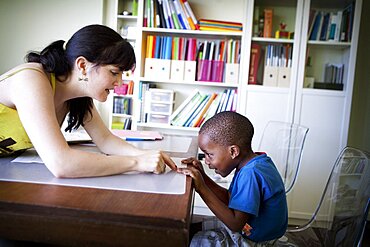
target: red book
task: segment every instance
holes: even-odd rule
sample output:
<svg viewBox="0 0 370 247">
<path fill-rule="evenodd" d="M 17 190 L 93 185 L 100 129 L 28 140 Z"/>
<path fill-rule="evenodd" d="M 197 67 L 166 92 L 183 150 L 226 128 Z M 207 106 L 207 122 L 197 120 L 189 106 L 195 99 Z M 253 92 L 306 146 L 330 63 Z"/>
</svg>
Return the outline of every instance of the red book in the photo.
<svg viewBox="0 0 370 247">
<path fill-rule="evenodd" d="M 248 84 L 258 84 L 257 80 L 258 72 L 259 61 L 261 56 L 261 45 L 254 43 L 252 43 L 251 49 L 250 66 L 249 71 L 249 75 Z"/>
</svg>

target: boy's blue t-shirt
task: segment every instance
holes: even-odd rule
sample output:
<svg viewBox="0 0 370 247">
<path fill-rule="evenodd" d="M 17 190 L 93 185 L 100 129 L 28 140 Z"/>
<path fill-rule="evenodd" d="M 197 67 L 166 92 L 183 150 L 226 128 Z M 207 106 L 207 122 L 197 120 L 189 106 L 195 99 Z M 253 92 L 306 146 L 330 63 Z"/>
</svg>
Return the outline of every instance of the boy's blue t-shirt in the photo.
<svg viewBox="0 0 370 247">
<path fill-rule="evenodd" d="M 265 154 L 261 154 L 251 160 L 235 174 L 229 188 L 230 195 L 229 208 L 245 212 L 252 216 L 248 223 L 252 227 L 251 234 L 247 238 L 255 242 L 262 242 L 278 238 L 284 235 L 287 227 L 288 217 L 286 197 L 284 185 L 281 176 L 270 158 Z"/>
</svg>

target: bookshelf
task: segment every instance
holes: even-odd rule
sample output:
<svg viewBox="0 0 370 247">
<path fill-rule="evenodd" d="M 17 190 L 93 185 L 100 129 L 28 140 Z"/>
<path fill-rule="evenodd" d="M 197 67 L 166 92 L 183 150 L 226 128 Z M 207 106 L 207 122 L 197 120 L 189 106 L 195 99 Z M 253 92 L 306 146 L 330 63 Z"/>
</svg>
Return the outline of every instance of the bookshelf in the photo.
<svg viewBox="0 0 370 247">
<path fill-rule="evenodd" d="M 198 89 L 201 93 L 210 95 L 216 92 L 221 97 L 222 93 L 227 90 L 239 91 L 241 87 L 240 73 L 235 80 L 226 79 L 221 81 L 212 80 L 211 76 L 207 79 L 196 74 L 188 76 L 184 74 L 182 78 L 174 78 L 172 74 L 170 76 L 166 75 L 157 76 L 157 71 L 150 75 L 147 69 L 149 62 L 147 58 L 147 48 L 151 41 L 153 36 L 158 40 L 158 37 L 165 37 L 173 40 L 177 38 L 190 39 L 195 39 L 198 49 L 201 43 L 209 43 L 232 40 L 236 42 L 241 46 L 243 39 L 243 32 L 234 30 L 220 32 L 209 30 L 205 31 L 163 28 L 159 28 L 154 24 L 148 24 L 153 22 L 148 20 L 146 26 L 141 28 L 142 38 L 141 50 L 142 54 L 140 63 L 141 65 L 140 71 L 139 86 L 143 84 L 149 84 L 154 87 L 167 90 L 173 89 L 175 93 L 174 106 L 174 112 L 186 99 L 194 89 Z M 230 6 L 225 0 L 219 3 L 225 8 L 207 9 L 204 7 L 212 5 L 212 1 L 199 1 L 189 1 L 192 10 L 198 19 L 205 19 L 226 20 L 230 22 L 235 22 L 243 24 L 245 17 L 243 11 L 246 7 L 244 1 L 240 0 L 234 5 Z M 138 129 L 158 129 L 162 132 L 177 133 L 181 132 L 187 134 L 196 135 L 199 128 L 191 126 L 187 127 L 179 126 L 175 124 L 162 124 L 152 123 L 147 120 L 142 120 L 143 110 L 137 112 L 141 120 L 137 124 Z M 144 1 L 143 17 L 148 16 L 148 4 Z M 142 102 L 143 93 L 139 89 L 138 97 L 138 101 Z M 235 108 L 238 110 L 240 100 L 238 100 Z M 240 60 L 237 66 L 239 70 Z M 156 59 L 155 63 L 160 61 Z"/>
<path fill-rule="evenodd" d="M 134 47 L 136 57 L 140 56 L 141 33 L 140 28 L 142 25 L 142 11 L 138 11 L 142 8 L 143 1 L 139 0 L 115 0 L 113 1 L 104 1 L 104 23 L 114 29 Z M 106 106 L 107 110 L 103 111 L 103 115 L 107 116 L 108 121 L 106 123 L 110 129 L 136 129 L 136 115 L 135 111 L 137 107 L 137 101 L 135 95 L 136 88 L 138 83 L 138 76 L 130 72 L 124 72 L 122 77 L 123 81 L 123 86 L 114 89 L 109 95 Z"/>
<path fill-rule="evenodd" d="M 302 61 L 297 74 L 297 85 L 294 116 L 294 121 L 303 125 L 308 126 L 310 130 L 305 146 L 304 155 L 301 166 L 301 174 L 299 184 L 295 192 L 290 199 L 291 212 L 291 217 L 307 217 L 309 211 L 315 209 L 309 202 L 316 201 L 319 197 L 319 188 L 322 188 L 338 153 L 347 145 L 348 134 L 354 77 L 361 12 L 362 0 L 355 0 L 352 31 L 350 40 L 335 41 L 325 40 L 310 40 L 309 34 L 310 16 L 310 12 L 317 11 L 337 13 L 344 10 L 350 5 L 352 1 L 323 1 L 313 0 L 304 2 L 303 20 L 302 25 L 302 41 L 300 47 L 300 52 L 302 57 L 306 58 L 306 61 Z M 328 82 L 324 80 L 325 63 L 339 64 L 343 64 L 344 68 L 342 78 L 341 89 L 337 90 L 333 89 L 323 89 L 305 85 L 305 77 L 313 77 L 315 82 Z M 305 188 L 313 186 L 315 192 L 307 194 Z M 303 198 L 299 195 L 303 193 L 307 195 Z M 311 62 L 307 64 L 308 56 Z M 315 177 L 315 181 L 312 181 L 311 177 Z"/>
<path fill-rule="evenodd" d="M 146 0 L 138 0 L 138 11 L 137 18 L 120 16 L 121 10 L 128 8 L 124 3 L 133 1 L 116 0 L 110 7 L 106 5 L 107 24 L 119 31 L 123 22 L 136 23 L 135 48 L 137 59 L 137 66 L 132 78 L 135 83 L 132 98 L 133 113 L 132 129 L 156 129 L 163 133 L 172 133 L 190 135 L 197 135 L 199 128 L 175 126 L 141 121 L 142 103 L 140 90 L 143 84 L 161 89 L 174 91 L 173 112 L 177 109 L 196 88 L 204 94 L 221 93 L 226 89 L 234 89 L 238 91 L 238 95 L 236 111 L 247 116 L 256 128 L 252 146 L 256 148 L 265 126 L 269 120 L 292 122 L 306 126 L 310 129 L 306 142 L 298 182 L 294 191 L 288 197 L 290 217 L 301 218 L 308 218 L 313 210 L 319 197 L 332 165 L 340 150 L 347 145 L 348 130 L 352 96 L 362 0 L 355 0 L 351 39 L 337 40 L 310 40 L 310 16 L 315 10 L 327 13 L 337 13 L 344 10 L 353 1 L 347 0 L 289 0 L 285 1 L 261 0 L 235 0 L 232 5 L 228 0 L 218 0 L 216 6 L 212 0 L 188 0 L 197 19 L 214 19 L 242 23 L 243 32 L 231 31 L 222 32 L 160 28 L 152 26 L 144 26 Z M 145 71 L 148 40 L 150 36 L 193 38 L 200 42 L 232 39 L 240 42 L 239 72 L 236 82 L 225 82 L 205 81 L 194 79 L 175 79 L 168 77 L 148 76 Z M 285 58 L 290 59 L 289 65 L 274 76 L 284 75 L 283 71 L 289 71 L 281 85 L 282 76 L 274 84 L 264 83 L 266 74 L 265 65 L 265 55 L 271 46 L 285 50 Z M 325 64 L 343 64 L 342 88 L 314 88 L 314 82 L 324 82 Z M 260 18 L 265 9 L 273 9 L 271 37 L 261 36 L 258 26 L 262 27 Z M 262 49 L 261 62 L 257 64 L 257 83 L 250 84 L 252 49 L 256 44 Z M 306 77 L 314 78 L 310 84 Z M 308 194 L 305 188 L 311 188 Z M 278 38 L 275 31 L 280 31 Z"/>
</svg>

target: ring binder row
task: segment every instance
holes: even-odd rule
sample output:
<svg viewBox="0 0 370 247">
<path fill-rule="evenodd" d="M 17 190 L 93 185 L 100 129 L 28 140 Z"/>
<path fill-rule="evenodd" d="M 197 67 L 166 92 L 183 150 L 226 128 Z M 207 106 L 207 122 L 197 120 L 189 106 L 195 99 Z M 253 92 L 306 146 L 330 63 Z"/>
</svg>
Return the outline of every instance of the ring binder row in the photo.
<svg viewBox="0 0 370 247">
<path fill-rule="evenodd" d="M 172 37 L 156 36 L 148 35 L 147 40 L 147 47 L 144 71 L 144 76 L 151 79 L 185 81 L 198 81 L 217 82 L 238 83 L 239 69 L 240 40 L 231 40 L 198 41 L 194 38 Z"/>
<path fill-rule="evenodd" d="M 266 50 L 265 63 L 263 81 L 263 86 L 282 87 L 290 87 L 291 70 L 292 46 L 288 45 L 267 45 Z"/>
</svg>

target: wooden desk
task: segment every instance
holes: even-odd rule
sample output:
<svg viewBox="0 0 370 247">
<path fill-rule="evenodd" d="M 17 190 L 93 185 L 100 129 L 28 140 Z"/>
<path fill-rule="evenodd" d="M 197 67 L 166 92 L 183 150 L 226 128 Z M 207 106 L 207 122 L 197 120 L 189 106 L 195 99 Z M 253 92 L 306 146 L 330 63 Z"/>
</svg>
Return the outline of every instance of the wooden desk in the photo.
<svg viewBox="0 0 370 247">
<path fill-rule="evenodd" d="M 186 192 L 182 195 L 171 195 L 122 191 L 74 187 L 16 182 L 10 182 L 0 181 L 0 238 L 47 243 L 70 246 L 188 246 L 189 240 L 189 229 L 191 218 L 193 198 L 193 192 L 191 178 L 187 176 L 186 183 Z M 168 153 L 172 156 L 177 157 L 195 156 L 197 150 L 196 139 L 194 137 L 188 153 Z M 1 158 L 0 162 L 10 161 L 10 158 Z"/>
</svg>

